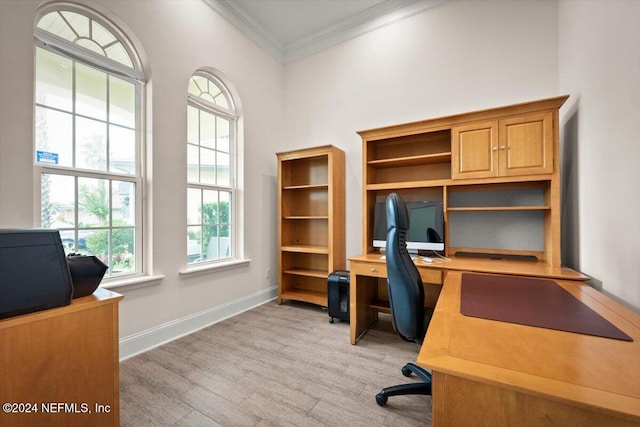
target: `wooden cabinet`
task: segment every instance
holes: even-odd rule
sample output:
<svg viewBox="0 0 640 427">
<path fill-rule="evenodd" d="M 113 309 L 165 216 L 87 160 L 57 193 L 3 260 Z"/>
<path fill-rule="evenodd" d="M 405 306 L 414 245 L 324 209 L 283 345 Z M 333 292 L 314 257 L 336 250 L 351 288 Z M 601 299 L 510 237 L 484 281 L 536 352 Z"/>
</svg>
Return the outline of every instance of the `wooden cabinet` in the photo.
<svg viewBox="0 0 640 427">
<path fill-rule="evenodd" d="M 553 147 L 554 140 L 553 131 L 553 112 L 544 112 L 523 115 L 485 122 L 474 123 L 453 127 L 452 132 L 452 157 L 453 161 L 452 178 L 457 179 L 487 178 L 492 177 L 543 174 L 553 173 L 554 158 Z"/>
<path fill-rule="evenodd" d="M 277 153 L 278 163 L 279 273 L 278 304 L 285 300 L 297 300 L 327 306 L 327 277 L 332 271 L 345 269 L 345 209 L 344 152 L 333 146 L 318 147 L 281 153 Z"/>
<path fill-rule="evenodd" d="M 499 149 L 498 146 L 498 125 L 497 121 L 488 121 L 490 122 L 475 123 L 456 127 L 452 129 L 452 151 L 453 161 L 452 178 L 482 178 L 498 176 Z"/>
<path fill-rule="evenodd" d="M 397 192 L 407 201 L 443 201 L 445 225 L 445 254 L 450 257 L 462 252 L 495 256 L 518 256 L 531 257 L 554 266 L 560 266 L 560 210 L 559 167 L 553 163 L 559 156 L 559 140 L 558 121 L 559 109 L 569 96 L 562 96 L 541 100 L 358 132 L 363 142 L 363 254 L 373 253 L 373 228 L 375 203 L 384 201 L 389 193 Z"/>
<path fill-rule="evenodd" d="M 507 118 L 499 121 L 499 148 L 500 158 L 499 165 L 499 176 L 509 176 L 543 174 L 549 174 L 553 172 L 554 164 L 554 130 L 553 111 L 545 112 Z"/>
<path fill-rule="evenodd" d="M 0 412 L 0 426 L 119 426 L 119 362 L 118 303 L 123 297 L 100 287 L 93 295 L 72 300 L 70 305 L 0 320 L 0 400 L 4 403 L 25 404 L 12 413 Z"/>
</svg>

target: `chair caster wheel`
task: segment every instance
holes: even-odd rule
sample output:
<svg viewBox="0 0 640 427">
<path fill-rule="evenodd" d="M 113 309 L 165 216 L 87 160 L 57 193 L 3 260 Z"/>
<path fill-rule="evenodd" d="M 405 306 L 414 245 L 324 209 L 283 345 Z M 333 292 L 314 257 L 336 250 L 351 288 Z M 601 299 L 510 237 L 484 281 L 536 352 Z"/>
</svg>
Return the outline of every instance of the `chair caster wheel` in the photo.
<svg viewBox="0 0 640 427">
<path fill-rule="evenodd" d="M 375 396 L 376 401 L 378 405 L 384 407 L 388 400 L 388 396 L 387 396 L 382 393 L 380 393 Z"/>
<path fill-rule="evenodd" d="M 406 377 L 410 377 L 412 373 L 412 371 L 406 367 L 403 367 L 401 370 L 402 374 Z"/>
<path fill-rule="evenodd" d="M 329 318 L 329 323 L 334 323 L 334 318 L 332 317 Z"/>
</svg>

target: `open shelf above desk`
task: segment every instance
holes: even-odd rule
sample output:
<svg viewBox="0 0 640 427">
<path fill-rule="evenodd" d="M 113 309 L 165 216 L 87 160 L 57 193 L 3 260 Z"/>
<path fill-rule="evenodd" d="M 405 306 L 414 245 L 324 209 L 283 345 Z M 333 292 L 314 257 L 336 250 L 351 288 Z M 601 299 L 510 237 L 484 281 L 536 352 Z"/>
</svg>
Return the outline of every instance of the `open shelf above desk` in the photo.
<svg viewBox="0 0 640 427">
<path fill-rule="evenodd" d="M 448 152 L 412 156 L 400 157 L 388 159 L 372 160 L 368 162 L 368 165 L 377 168 L 385 168 L 422 165 L 451 162 L 451 151 Z"/>
<path fill-rule="evenodd" d="M 448 207 L 446 211 L 457 212 L 463 212 L 494 211 L 527 211 L 531 210 L 536 211 L 536 210 L 547 211 L 552 208 L 549 206 L 488 206 L 486 207 Z"/>
<path fill-rule="evenodd" d="M 410 181 L 395 182 L 383 183 L 379 183 L 369 184 L 365 185 L 365 191 L 386 191 L 400 189 L 410 189 L 433 188 L 443 188 L 452 181 L 448 179 L 442 179 L 440 180 Z"/>
</svg>

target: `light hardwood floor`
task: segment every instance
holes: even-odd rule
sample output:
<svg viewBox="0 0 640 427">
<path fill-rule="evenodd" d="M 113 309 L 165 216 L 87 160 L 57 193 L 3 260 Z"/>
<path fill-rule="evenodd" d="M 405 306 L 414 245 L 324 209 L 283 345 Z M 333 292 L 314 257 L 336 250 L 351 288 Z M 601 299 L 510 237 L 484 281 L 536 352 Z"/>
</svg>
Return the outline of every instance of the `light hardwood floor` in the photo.
<svg viewBox="0 0 640 427">
<path fill-rule="evenodd" d="M 386 315 L 354 346 L 349 343 L 349 323 L 329 323 L 326 310 L 301 303 L 286 303 L 279 306 L 273 301 L 122 362 L 120 378 L 121 426 L 350 426 L 431 426 L 431 396 L 403 396 L 391 397 L 386 407 L 378 407 L 373 396 L 383 387 L 417 380 L 401 376 L 400 368 L 407 362 L 415 361 L 419 349 L 417 344 L 403 342 L 392 330 L 390 317 Z"/>
</svg>

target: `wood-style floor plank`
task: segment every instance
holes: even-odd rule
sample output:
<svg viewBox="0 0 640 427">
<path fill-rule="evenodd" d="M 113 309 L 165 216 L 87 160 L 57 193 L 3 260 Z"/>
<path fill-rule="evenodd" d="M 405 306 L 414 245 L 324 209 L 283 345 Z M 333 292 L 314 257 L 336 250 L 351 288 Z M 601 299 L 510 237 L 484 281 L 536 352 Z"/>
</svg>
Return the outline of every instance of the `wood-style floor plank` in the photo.
<svg viewBox="0 0 640 427">
<path fill-rule="evenodd" d="M 416 344 L 403 342 L 393 330 L 389 316 L 381 314 L 378 323 L 354 346 L 349 343 L 349 323 L 329 323 L 327 312 L 316 306 L 292 302 L 281 305 L 270 302 L 132 358 L 121 363 L 120 378 L 121 426 L 244 426 L 259 427 L 282 426 L 431 426 L 431 398 L 427 396 L 392 396 L 384 408 L 377 406 L 374 396 L 383 387 L 417 380 L 403 377 L 400 370 L 405 363 L 416 359 L 419 348 Z"/>
</svg>

